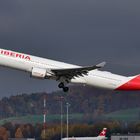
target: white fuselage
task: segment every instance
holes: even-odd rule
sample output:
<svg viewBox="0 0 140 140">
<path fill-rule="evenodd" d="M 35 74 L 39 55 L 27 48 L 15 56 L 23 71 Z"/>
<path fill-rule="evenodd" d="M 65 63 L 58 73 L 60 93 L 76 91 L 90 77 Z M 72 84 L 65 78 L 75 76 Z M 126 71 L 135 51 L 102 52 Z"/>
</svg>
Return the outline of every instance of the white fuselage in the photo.
<svg viewBox="0 0 140 140">
<path fill-rule="evenodd" d="M 99 137 L 74 137 L 66 138 L 62 138 L 62 140 L 105 140 L 107 138 L 105 137 L 97 136 Z"/>
<path fill-rule="evenodd" d="M 0 49 L 0 65 L 19 70 L 25 71 L 31 73 L 33 68 L 53 69 L 57 69 L 62 68 L 60 69 L 73 68 L 77 68 L 80 66 L 65 63 L 52 60 L 48 59 L 46 59 L 34 56 L 16 52 L 8 50 Z M 101 88 L 112 89 L 112 90 L 116 89 L 125 83 L 126 83 L 135 77 L 127 77 L 114 74 L 109 72 L 96 70 L 91 70 L 93 71 L 89 71 L 88 75 L 76 77 L 70 80 L 72 81 L 69 82 L 75 83 L 79 83 L 86 84 Z M 53 77 L 50 79 L 55 79 L 55 77 Z"/>
<path fill-rule="evenodd" d="M 63 138 L 60 140 L 104 140 L 108 138 L 106 136 L 107 128 L 104 128 L 99 135 L 100 136 L 94 137 L 69 137 Z"/>
</svg>

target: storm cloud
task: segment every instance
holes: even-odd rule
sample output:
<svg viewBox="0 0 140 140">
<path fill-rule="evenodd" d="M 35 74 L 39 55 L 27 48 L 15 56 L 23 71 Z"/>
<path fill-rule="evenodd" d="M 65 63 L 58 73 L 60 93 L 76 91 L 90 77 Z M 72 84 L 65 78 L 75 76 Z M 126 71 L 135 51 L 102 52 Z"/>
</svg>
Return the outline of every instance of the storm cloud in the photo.
<svg viewBox="0 0 140 140">
<path fill-rule="evenodd" d="M 114 72 L 119 74 L 130 75 L 134 75 L 140 73 L 140 7 L 139 9 L 140 1 L 134 0 L 119 0 L 115 1 L 109 0 L 104 1 L 98 0 L 22 0 L 6 0 L 4 1 L 0 1 L 0 48 L 8 49 L 26 53 L 43 57 L 80 65 L 91 65 L 105 61 L 107 62 L 107 66 L 103 70 Z M 53 81 L 30 79 L 28 74 L 4 68 L 0 68 L 0 96 L 24 93 L 24 92 L 51 91 L 57 90 L 57 83 Z"/>
</svg>

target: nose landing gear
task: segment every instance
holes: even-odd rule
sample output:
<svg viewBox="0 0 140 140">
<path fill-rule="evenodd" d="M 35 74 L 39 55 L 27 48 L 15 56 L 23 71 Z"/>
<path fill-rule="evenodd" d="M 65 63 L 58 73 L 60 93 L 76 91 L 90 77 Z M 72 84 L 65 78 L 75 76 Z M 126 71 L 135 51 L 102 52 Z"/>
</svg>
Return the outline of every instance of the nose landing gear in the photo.
<svg viewBox="0 0 140 140">
<path fill-rule="evenodd" d="M 63 90 L 64 92 L 68 92 L 69 91 L 69 87 L 64 87 Z"/>
<path fill-rule="evenodd" d="M 58 87 L 63 89 L 64 92 L 68 92 L 69 88 L 70 87 L 66 87 L 62 81 L 58 86 Z"/>
</svg>

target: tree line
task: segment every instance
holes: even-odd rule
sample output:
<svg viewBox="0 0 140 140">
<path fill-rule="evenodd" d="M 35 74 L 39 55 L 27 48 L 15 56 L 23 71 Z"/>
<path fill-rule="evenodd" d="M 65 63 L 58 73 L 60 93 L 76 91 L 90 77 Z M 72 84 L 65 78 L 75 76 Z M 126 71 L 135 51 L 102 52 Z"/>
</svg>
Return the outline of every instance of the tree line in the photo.
<svg viewBox="0 0 140 140">
<path fill-rule="evenodd" d="M 61 138 L 61 131 L 60 124 L 49 124 L 44 127 L 44 125 L 40 124 L 34 124 L 36 125 L 28 124 L 13 124 L 9 122 L 8 122 L 1 126 L 0 127 L 0 140 L 8 140 L 8 138 L 34 138 L 37 140 L 60 140 Z M 136 133 L 140 133 L 140 122 L 127 124 L 117 121 L 110 121 L 106 122 L 99 122 L 91 125 L 87 124 L 70 124 L 69 127 L 69 137 L 89 137 L 98 136 L 102 129 L 106 127 L 107 129 L 107 137 L 110 138 L 111 134 L 119 133 L 121 134 Z M 64 124 L 63 127 L 63 137 L 66 137 L 66 124 Z"/>
<path fill-rule="evenodd" d="M 46 97 L 47 114 L 59 114 L 60 112 L 60 97 L 62 96 L 64 97 L 63 102 L 64 106 L 67 101 L 71 104 L 70 111 L 73 115 L 75 113 L 80 113 L 88 115 L 88 114 L 92 114 L 92 116 L 97 117 L 100 115 L 108 113 L 115 111 L 124 109 L 140 107 L 140 103 L 139 100 L 140 96 L 139 92 L 131 93 L 133 92 L 119 92 L 94 89 L 93 87 L 80 87 L 82 86 L 76 87 L 75 86 L 70 88 L 70 92 L 67 94 L 63 93 L 62 91 L 58 91 L 50 93 L 44 93 L 46 92 L 41 93 L 23 94 L 18 95 L 9 97 L 5 97 L 0 100 L 0 119 L 5 118 L 17 116 L 25 116 L 30 114 L 35 115 L 37 115 L 42 114 L 43 110 L 43 102 L 44 94 Z M 64 112 L 66 111 L 66 107 L 64 107 Z"/>
</svg>

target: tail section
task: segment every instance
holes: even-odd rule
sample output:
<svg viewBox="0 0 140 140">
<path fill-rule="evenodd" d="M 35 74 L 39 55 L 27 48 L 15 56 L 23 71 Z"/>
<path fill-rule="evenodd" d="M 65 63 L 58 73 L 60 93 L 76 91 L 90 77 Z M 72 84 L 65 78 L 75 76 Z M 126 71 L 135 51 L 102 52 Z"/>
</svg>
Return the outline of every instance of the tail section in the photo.
<svg viewBox="0 0 140 140">
<path fill-rule="evenodd" d="M 116 90 L 129 90 L 127 91 L 132 90 L 140 90 L 140 75 L 136 75 L 138 76 L 129 77 L 127 81 L 123 83 L 121 83 L 123 84 L 119 86 Z"/>
<path fill-rule="evenodd" d="M 106 139 L 107 128 L 103 128 L 103 129 L 99 135 L 98 137 L 99 137 L 104 140 L 105 139 Z"/>
</svg>

